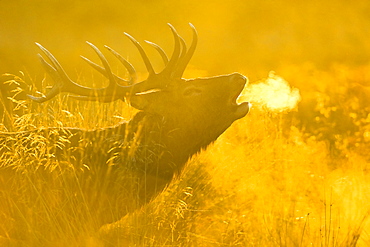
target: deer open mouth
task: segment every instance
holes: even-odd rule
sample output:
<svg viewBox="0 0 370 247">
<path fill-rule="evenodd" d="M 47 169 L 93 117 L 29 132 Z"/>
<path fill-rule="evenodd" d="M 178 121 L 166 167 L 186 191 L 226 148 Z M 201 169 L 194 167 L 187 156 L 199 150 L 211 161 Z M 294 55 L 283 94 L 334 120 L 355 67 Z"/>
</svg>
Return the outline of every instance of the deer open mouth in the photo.
<svg viewBox="0 0 370 247">
<path fill-rule="evenodd" d="M 234 73 L 231 78 L 231 82 L 233 87 L 233 91 L 229 103 L 233 109 L 232 109 L 234 117 L 237 119 L 244 117 L 249 111 L 251 104 L 248 102 L 237 103 L 237 101 L 241 93 L 247 82 L 247 78 L 239 73 Z"/>
</svg>

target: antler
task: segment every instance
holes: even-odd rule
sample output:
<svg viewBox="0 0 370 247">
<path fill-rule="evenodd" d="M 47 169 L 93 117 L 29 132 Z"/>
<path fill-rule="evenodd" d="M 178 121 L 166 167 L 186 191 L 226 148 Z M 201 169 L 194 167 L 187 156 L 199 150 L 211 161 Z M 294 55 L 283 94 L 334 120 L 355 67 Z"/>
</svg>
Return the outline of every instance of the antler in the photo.
<svg viewBox="0 0 370 247">
<path fill-rule="evenodd" d="M 125 96 L 130 92 L 132 86 L 122 86 L 115 81 L 117 80 L 124 81 L 123 79 L 116 76 L 111 72 L 111 69 L 107 61 L 104 56 L 97 47 L 92 44 L 87 42 L 95 51 L 98 55 L 103 64 L 104 68 L 100 67 L 100 66 L 93 63 L 87 59 L 91 65 L 106 76 L 109 80 L 109 84 L 107 87 L 98 89 L 82 86 L 72 81 L 65 72 L 63 68 L 54 56 L 45 48 L 41 45 L 37 43 L 36 44 L 51 61 L 52 65 L 47 62 L 41 55 L 38 55 L 42 64 L 47 72 L 53 79 L 55 83 L 51 90 L 43 97 L 37 97 L 29 95 L 30 98 L 35 101 L 41 103 L 51 99 L 61 92 L 67 92 L 72 93 L 83 96 L 105 99 L 107 97 L 112 98 L 112 101 Z M 136 78 L 136 76 L 132 76 L 132 78 Z M 129 74 L 133 75 L 132 73 Z"/>
<path fill-rule="evenodd" d="M 172 25 L 168 24 L 173 34 L 175 42 L 174 50 L 169 60 L 163 49 L 158 45 L 148 41 L 145 41 L 155 48 L 159 53 L 165 64 L 165 68 L 159 73 L 155 73 L 152 65 L 147 55 L 139 42 L 127 33 L 125 34 L 137 48 L 143 60 L 149 74 L 147 79 L 136 84 L 137 76 L 134 67 L 116 51 L 109 47 L 105 46 L 124 66 L 129 73 L 130 77 L 128 81 L 112 73 L 110 65 L 100 50 L 95 46 L 87 41 L 87 43 L 96 53 L 100 59 L 103 67 L 82 56 L 83 59 L 95 69 L 106 77 L 109 81 L 108 87 L 103 88 L 91 88 L 80 85 L 72 81 L 65 72 L 63 68 L 54 56 L 45 48 L 41 45 L 37 43 L 36 44 L 48 58 L 52 64 L 49 64 L 39 53 L 38 55 L 47 73 L 51 76 L 55 83 L 52 88 L 45 96 L 39 97 L 28 95 L 34 101 L 41 103 L 51 99 L 61 92 L 68 92 L 81 96 L 75 96 L 75 98 L 86 100 L 95 100 L 105 102 L 109 102 L 124 98 L 142 92 L 153 89 L 162 89 L 174 79 L 180 79 L 195 50 L 197 43 L 197 33 L 195 28 L 191 23 L 190 26 L 193 31 L 193 41 L 188 51 L 185 42 Z M 121 85 L 119 82 L 124 82 L 126 86 Z"/>
</svg>

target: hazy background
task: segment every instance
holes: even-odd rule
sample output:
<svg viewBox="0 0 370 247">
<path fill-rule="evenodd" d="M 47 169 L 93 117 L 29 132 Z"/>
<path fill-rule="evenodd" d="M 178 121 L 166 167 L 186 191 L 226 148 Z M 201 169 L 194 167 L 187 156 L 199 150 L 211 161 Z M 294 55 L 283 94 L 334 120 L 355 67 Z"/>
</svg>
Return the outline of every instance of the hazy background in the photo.
<svg viewBox="0 0 370 247">
<path fill-rule="evenodd" d="M 187 26 L 190 21 L 196 26 L 199 34 L 199 44 L 186 78 L 192 76 L 191 71 L 201 70 L 197 75 L 214 75 L 237 71 L 244 73 L 253 80 L 265 77 L 270 70 L 279 70 L 282 66 L 309 62 L 320 68 L 324 69 L 334 63 L 342 63 L 348 65 L 368 64 L 370 56 L 370 0 L 342 1 L 337 0 L 321 1 L 293 1 L 251 0 L 247 1 L 235 0 L 222 1 L 218 0 L 207 1 L 191 0 L 166 1 L 162 0 L 151 1 L 83 0 L 78 1 L 70 0 L 0 0 L 0 72 L 17 73 L 20 69 L 36 79 L 43 73 L 36 55 L 39 51 L 33 42 L 39 42 L 51 51 L 62 63 L 72 78 L 84 73 L 87 66 L 78 56 L 82 54 L 97 61 L 94 53 L 84 42 L 89 41 L 100 47 L 107 44 L 131 60 L 140 72 L 145 70 L 136 50 L 122 33 L 127 31 L 141 42 L 146 39 L 160 44 L 168 53 L 172 52 L 173 40 L 166 23 L 172 23 L 184 38 L 190 43 L 192 30 Z M 155 64 L 157 71 L 162 65 L 159 56 L 146 45 L 145 47 Z M 124 70 L 120 67 L 112 62 L 114 70 Z M 113 60 L 108 54 L 109 60 Z"/>
<path fill-rule="evenodd" d="M 0 0 L 0 75 L 7 72 L 19 75 L 19 71 L 26 73 L 25 80 L 40 84 L 46 75 L 36 55 L 40 52 L 34 42 L 40 42 L 57 57 L 72 79 L 84 84 L 106 82 L 78 56 L 83 55 L 97 62 L 97 57 L 84 41 L 91 41 L 104 51 L 115 73 L 124 74 L 124 70 L 102 46 L 107 44 L 129 59 L 145 77 L 145 68 L 137 51 L 122 32 L 128 32 L 140 41 L 149 40 L 158 43 L 169 53 L 173 50 L 173 37 L 166 23 L 172 23 L 189 44 L 192 32 L 187 23 L 194 23 L 199 33 L 198 48 L 184 77 L 216 75 L 238 71 L 249 77 L 253 84 L 245 88 L 241 98 L 252 102 L 253 108 L 248 116 L 237 121 L 210 149 L 191 161 L 182 176 L 144 210 L 125 219 L 120 225 L 131 230 L 113 230 L 118 234 L 126 232 L 136 246 L 252 246 L 355 246 L 370 246 L 370 211 L 367 203 L 370 199 L 370 60 L 370 0 L 313 0 L 309 1 L 297 0 L 274 1 L 270 0 L 155 1 L 39 0 Z M 56 215 L 50 214 L 62 201 L 59 193 L 65 193 L 66 198 L 76 198 L 76 194 L 64 184 L 70 173 L 64 171 L 64 165 L 56 179 L 44 187 L 44 172 L 37 173 L 37 180 L 20 173 L 16 176 L 14 185 L 2 190 L 0 202 L 0 242 L 7 239 L 18 219 L 14 220 L 11 214 L 26 211 L 24 237 L 32 243 L 27 246 L 42 246 L 40 239 L 55 245 L 55 235 L 64 240 L 58 245 L 84 246 L 76 242 L 76 232 L 91 236 L 96 235 L 84 219 L 73 221 L 62 206 Z M 42 105 L 16 98 L 11 103 L 15 110 L 10 110 L 0 130 L 25 130 L 49 126 L 58 127 L 67 126 L 88 129 L 111 126 L 130 118 L 135 113 L 122 101 L 106 104 L 77 101 L 62 95 Z M 4 156 L 0 157 L 5 164 L 33 170 L 34 159 L 24 153 L 22 146 L 14 144 L 16 163 Z M 153 48 L 143 43 L 157 71 L 164 66 L 159 56 Z M 40 150 L 38 145 L 27 150 L 38 160 Z M 55 219 L 55 215 L 66 220 L 66 232 Z M 46 84 L 52 84 L 50 77 L 46 77 Z M 38 91 L 47 92 L 44 88 L 37 86 Z M 11 80 L 10 76 L 0 79 Z"/>
</svg>

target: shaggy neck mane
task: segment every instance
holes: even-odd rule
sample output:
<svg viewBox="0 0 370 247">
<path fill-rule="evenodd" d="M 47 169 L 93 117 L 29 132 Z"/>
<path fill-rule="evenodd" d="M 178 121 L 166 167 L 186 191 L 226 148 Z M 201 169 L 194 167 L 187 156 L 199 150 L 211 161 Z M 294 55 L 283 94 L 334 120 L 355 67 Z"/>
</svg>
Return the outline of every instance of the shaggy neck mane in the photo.
<svg viewBox="0 0 370 247">
<path fill-rule="evenodd" d="M 145 165 L 145 173 L 150 174 L 154 173 L 161 178 L 170 179 L 175 175 L 180 172 L 188 160 L 195 154 L 206 147 L 211 143 L 217 139 L 218 135 L 214 136 L 200 132 L 194 125 L 189 125 L 185 122 L 175 117 L 165 117 L 160 115 L 143 112 L 138 112 L 129 124 L 129 128 L 135 131 L 140 143 L 135 155 L 137 157 L 139 157 L 141 165 Z"/>
</svg>

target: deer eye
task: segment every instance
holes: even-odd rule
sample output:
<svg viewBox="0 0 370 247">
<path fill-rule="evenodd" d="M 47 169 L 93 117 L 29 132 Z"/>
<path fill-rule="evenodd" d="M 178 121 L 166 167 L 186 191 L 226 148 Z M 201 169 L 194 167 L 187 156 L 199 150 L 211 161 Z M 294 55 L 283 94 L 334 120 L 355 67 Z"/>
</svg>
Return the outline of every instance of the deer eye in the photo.
<svg viewBox="0 0 370 247">
<path fill-rule="evenodd" d="M 203 91 L 198 88 L 194 87 L 190 87 L 186 89 L 185 89 L 183 93 L 183 96 L 187 97 L 196 96 L 200 95 L 202 92 Z"/>
</svg>

